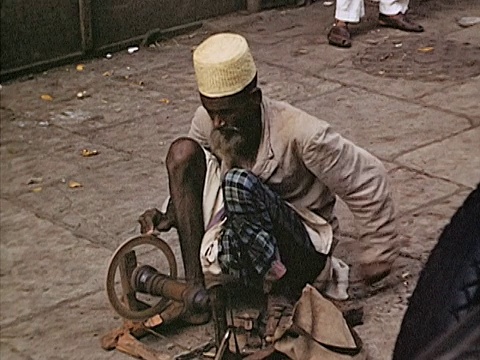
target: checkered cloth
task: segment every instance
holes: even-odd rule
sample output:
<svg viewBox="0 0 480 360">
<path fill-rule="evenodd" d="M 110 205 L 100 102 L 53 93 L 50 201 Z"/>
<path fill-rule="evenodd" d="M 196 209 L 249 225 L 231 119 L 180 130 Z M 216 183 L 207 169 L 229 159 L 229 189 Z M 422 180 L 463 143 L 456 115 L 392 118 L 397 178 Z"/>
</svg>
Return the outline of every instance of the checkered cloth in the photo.
<svg viewBox="0 0 480 360">
<path fill-rule="evenodd" d="M 278 241 L 285 241 L 294 242 L 290 246 L 298 247 L 304 250 L 315 251 L 308 234 L 298 215 L 273 191 L 251 172 L 243 169 L 231 169 L 226 173 L 222 185 L 225 210 L 227 218 L 219 244 L 219 262 L 223 272 L 243 281 L 246 285 L 261 286 L 266 273 L 277 258 L 279 252 Z M 280 253 L 282 262 L 288 263 L 289 254 Z"/>
</svg>

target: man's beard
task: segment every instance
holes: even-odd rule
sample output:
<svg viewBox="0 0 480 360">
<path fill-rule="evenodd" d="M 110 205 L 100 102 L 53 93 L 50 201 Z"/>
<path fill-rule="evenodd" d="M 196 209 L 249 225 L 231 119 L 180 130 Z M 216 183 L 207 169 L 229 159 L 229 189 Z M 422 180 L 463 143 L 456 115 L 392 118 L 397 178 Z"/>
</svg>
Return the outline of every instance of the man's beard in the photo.
<svg viewBox="0 0 480 360">
<path fill-rule="evenodd" d="M 223 166 L 226 170 L 235 167 L 245 168 L 250 169 L 254 160 L 255 153 L 249 143 L 247 135 L 243 134 L 238 128 L 232 127 L 223 127 L 219 129 L 213 129 L 210 135 L 210 144 L 212 151 L 223 163 Z"/>
</svg>

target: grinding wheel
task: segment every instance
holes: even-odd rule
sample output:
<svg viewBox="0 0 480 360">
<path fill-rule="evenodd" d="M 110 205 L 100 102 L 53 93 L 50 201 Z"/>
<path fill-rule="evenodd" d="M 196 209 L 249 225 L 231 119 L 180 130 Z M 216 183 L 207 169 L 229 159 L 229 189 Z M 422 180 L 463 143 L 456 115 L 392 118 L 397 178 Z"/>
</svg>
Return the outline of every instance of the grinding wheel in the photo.
<svg viewBox="0 0 480 360">
<path fill-rule="evenodd" d="M 173 252 L 166 242 L 160 238 L 154 235 L 143 235 L 125 241 L 114 253 L 109 263 L 106 279 L 106 289 L 109 302 L 117 313 L 124 318 L 136 321 L 143 321 L 160 313 L 168 306 L 171 301 L 165 298 L 160 298 L 157 302 L 150 306 L 142 302 L 137 302 L 142 306 L 131 306 L 127 300 L 128 295 L 132 295 L 134 303 L 136 299 L 135 293 L 129 294 L 125 294 L 125 288 L 129 286 L 130 279 L 122 279 L 122 285 L 124 293 L 120 299 L 115 288 L 115 277 L 117 272 L 125 262 L 126 257 L 130 254 L 134 253 L 134 249 L 143 245 L 150 245 L 161 251 L 167 260 L 169 271 L 168 276 L 173 279 L 177 279 L 177 266 L 175 257 Z M 130 288 L 130 291 L 135 291 Z"/>
</svg>

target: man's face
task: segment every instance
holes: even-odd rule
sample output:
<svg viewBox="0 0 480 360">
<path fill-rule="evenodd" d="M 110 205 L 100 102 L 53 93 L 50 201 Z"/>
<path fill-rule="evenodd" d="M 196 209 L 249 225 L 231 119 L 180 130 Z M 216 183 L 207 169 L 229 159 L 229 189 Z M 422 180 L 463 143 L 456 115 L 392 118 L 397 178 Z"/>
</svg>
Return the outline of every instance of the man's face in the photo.
<svg viewBox="0 0 480 360">
<path fill-rule="evenodd" d="M 201 96 L 202 103 L 212 119 L 213 128 L 210 140 L 213 152 L 223 160 L 228 160 L 230 164 L 240 166 L 243 160 L 251 160 L 255 156 L 258 149 L 258 140 L 261 133 L 261 113 L 260 109 L 261 95 L 258 98 L 259 89 L 255 89 L 246 93 L 244 92 L 227 97 L 217 98 L 209 98 Z"/>
</svg>

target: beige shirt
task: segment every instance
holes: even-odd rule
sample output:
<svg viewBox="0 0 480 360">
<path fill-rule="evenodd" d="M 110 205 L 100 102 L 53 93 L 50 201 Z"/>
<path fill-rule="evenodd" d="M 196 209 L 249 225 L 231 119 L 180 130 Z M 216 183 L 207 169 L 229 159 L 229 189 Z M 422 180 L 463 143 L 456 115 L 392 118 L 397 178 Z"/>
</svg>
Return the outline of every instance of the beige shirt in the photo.
<svg viewBox="0 0 480 360">
<path fill-rule="evenodd" d="M 298 208 L 306 208 L 321 216 L 331 223 L 335 232 L 338 227 L 333 211 L 336 194 L 346 203 L 353 214 L 360 233 L 364 251 L 359 255 L 361 263 L 393 259 L 397 256 L 398 248 L 396 236 L 394 207 L 390 192 L 387 173 L 382 163 L 372 155 L 335 132 L 328 123 L 310 115 L 284 102 L 275 101 L 264 97 L 262 107 L 263 134 L 255 165 L 251 170 L 283 198 Z M 208 140 L 212 127 L 212 122 L 207 112 L 202 106 L 196 110 L 188 135 L 208 149 Z"/>
</svg>

